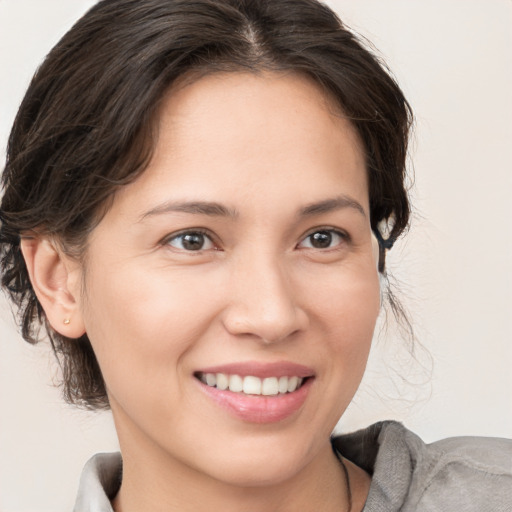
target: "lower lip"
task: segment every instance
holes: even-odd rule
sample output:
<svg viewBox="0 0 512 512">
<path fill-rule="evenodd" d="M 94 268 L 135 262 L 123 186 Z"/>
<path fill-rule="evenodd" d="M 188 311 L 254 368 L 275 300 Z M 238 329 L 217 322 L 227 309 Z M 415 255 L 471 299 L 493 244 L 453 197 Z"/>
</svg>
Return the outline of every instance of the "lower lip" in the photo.
<svg viewBox="0 0 512 512">
<path fill-rule="evenodd" d="M 209 386 L 196 379 L 203 392 L 210 398 L 233 415 L 246 422 L 262 424 L 282 421 L 291 416 L 301 408 L 305 401 L 312 384 L 313 378 L 308 378 L 299 389 L 294 392 L 271 396 L 253 395 L 232 392 L 228 390 L 220 390 L 214 387 Z"/>
</svg>

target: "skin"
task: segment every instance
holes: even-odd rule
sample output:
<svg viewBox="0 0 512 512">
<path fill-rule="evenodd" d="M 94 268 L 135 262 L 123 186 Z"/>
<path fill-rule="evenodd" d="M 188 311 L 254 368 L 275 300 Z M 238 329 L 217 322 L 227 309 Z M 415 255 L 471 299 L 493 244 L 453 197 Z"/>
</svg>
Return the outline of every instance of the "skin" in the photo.
<svg viewBox="0 0 512 512">
<path fill-rule="evenodd" d="M 141 178 L 119 191 L 110 210 L 90 236 L 85 269 L 48 240 L 24 241 L 23 249 L 36 291 L 54 328 L 66 336 L 88 334 L 104 375 L 123 456 L 123 484 L 113 504 L 117 512 L 138 510 L 313 511 L 347 510 L 347 492 L 343 472 L 331 449 L 329 435 L 350 402 L 363 376 L 379 307 L 379 283 L 371 241 L 368 189 L 363 150 L 354 130 L 315 83 L 296 74 L 215 74 L 170 91 L 162 106 L 155 155 Z M 272 362 L 286 360 L 312 367 L 316 375 L 302 409 L 283 421 L 265 425 L 242 421 L 223 410 L 200 390 L 193 372 L 209 366 L 245 361 Z M 352 464 L 348 464 L 354 510 L 361 510 L 368 491 L 369 476 Z M 216 202 L 223 206 L 229 215 L 174 210 L 168 206 L 186 201 Z M 178 234 L 199 229 L 208 234 L 200 251 L 187 250 Z M 333 229 L 331 246 L 320 248 L 311 246 L 311 233 Z M 345 201 L 304 216 L 299 213 L 312 204 L 341 198 Z"/>
</svg>

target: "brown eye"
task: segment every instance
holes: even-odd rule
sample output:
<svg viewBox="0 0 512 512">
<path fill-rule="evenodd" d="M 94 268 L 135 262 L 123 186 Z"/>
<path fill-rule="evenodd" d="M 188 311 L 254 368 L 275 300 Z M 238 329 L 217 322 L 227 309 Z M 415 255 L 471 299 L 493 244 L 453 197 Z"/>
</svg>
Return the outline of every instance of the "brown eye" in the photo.
<svg viewBox="0 0 512 512">
<path fill-rule="evenodd" d="M 173 237 L 167 243 L 172 247 L 180 250 L 187 251 L 198 251 L 211 249 L 215 246 L 212 241 L 206 234 L 199 232 L 186 232 Z"/>
<path fill-rule="evenodd" d="M 332 236 L 330 232 L 324 231 L 320 231 L 310 235 L 311 245 L 316 248 L 327 248 L 331 245 L 332 241 Z"/>
<path fill-rule="evenodd" d="M 341 244 L 347 238 L 343 234 L 333 230 L 319 230 L 310 234 L 300 242 L 299 247 L 302 248 L 325 249 L 329 249 L 337 246 Z"/>
</svg>

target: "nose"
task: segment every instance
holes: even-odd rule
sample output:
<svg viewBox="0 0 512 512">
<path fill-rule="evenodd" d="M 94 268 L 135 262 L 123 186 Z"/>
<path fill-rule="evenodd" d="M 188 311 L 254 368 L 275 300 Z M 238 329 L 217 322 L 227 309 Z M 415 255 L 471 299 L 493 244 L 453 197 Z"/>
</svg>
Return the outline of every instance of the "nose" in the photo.
<svg viewBox="0 0 512 512">
<path fill-rule="evenodd" d="M 230 301 L 224 315 L 224 325 L 231 334 L 238 336 L 250 336 L 266 344 L 276 343 L 286 339 L 295 333 L 305 330 L 308 324 L 308 317 L 305 310 L 298 303 L 298 294 L 283 263 L 274 258 L 267 256 L 258 255 L 247 259 L 232 269 L 229 288 Z"/>
</svg>

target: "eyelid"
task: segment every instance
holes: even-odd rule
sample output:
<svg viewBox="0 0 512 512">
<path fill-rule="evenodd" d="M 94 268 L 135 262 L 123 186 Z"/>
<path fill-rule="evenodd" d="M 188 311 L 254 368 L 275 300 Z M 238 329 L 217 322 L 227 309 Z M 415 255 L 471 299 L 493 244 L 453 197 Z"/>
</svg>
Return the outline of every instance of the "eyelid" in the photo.
<svg viewBox="0 0 512 512">
<path fill-rule="evenodd" d="M 158 245 L 164 246 L 171 247 L 177 251 L 180 251 L 180 249 L 171 246 L 170 243 L 172 240 L 188 234 L 200 234 L 204 236 L 209 239 L 214 246 L 212 249 L 202 249 L 195 251 L 191 251 L 181 250 L 181 252 L 194 253 L 200 253 L 205 251 L 216 250 L 221 250 L 218 242 L 218 238 L 212 232 L 207 229 L 203 228 L 186 228 L 181 230 L 171 233 L 162 238 Z"/>
<path fill-rule="evenodd" d="M 298 241 L 297 247 L 300 248 L 300 244 L 302 243 L 309 237 L 315 233 L 320 232 L 329 232 L 337 235 L 341 237 L 345 243 L 350 242 L 351 238 L 349 234 L 345 231 L 339 228 L 336 228 L 332 226 L 319 226 L 309 230 L 301 237 L 299 243 Z M 322 251 L 334 250 L 339 246 L 335 246 L 324 249 L 310 248 L 309 247 L 304 249 L 312 249 Z"/>
</svg>

